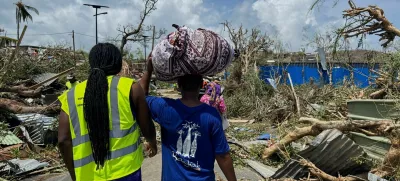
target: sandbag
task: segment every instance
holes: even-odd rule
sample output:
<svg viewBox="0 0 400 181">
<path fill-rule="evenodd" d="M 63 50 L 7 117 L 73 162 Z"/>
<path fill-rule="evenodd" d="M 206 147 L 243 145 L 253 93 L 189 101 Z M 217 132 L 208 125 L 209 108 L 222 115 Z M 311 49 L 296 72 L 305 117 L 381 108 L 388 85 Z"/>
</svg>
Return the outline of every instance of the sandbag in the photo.
<svg viewBox="0 0 400 181">
<path fill-rule="evenodd" d="M 176 25 L 172 25 L 177 28 L 177 31 L 171 33 L 157 44 L 152 52 L 152 61 L 154 69 L 154 72 L 158 80 L 163 81 L 174 81 L 179 77 L 188 74 L 194 74 L 206 76 L 212 76 L 222 71 L 228 67 L 234 58 L 234 50 L 227 40 L 215 33 L 209 30 L 201 29 L 193 30 L 187 27 L 180 27 Z"/>
</svg>

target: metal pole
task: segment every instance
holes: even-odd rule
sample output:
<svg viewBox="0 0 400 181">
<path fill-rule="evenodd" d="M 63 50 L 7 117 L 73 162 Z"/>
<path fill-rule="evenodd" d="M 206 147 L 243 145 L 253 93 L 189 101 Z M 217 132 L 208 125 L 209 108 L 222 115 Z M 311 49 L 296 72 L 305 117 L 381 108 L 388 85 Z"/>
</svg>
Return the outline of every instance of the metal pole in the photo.
<svg viewBox="0 0 400 181">
<path fill-rule="evenodd" d="M 153 24 L 153 29 L 152 42 L 152 51 L 154 49 L 155 35 L 155 27 Z"/>
<path fill-rule="evenodd" d="M 144 53 L 144 58 L 146 62 L 147 53 L 146 48 L 146 37 L 144 37 L 144 48 L 145 52 Z"/>
<path fill-rule="evenodd" d="M 98 44 L 98 40 L 97 27 L 97 8 L 95 8 L 96 10 L 95 18 L 96 20 L 96 44 Z"/>
<path fill-rule="evenodd" d="M 73 66 L 76 66 L 76 62 L 75 49 L 75 41 L 74 34 L 74 30 L 72 30 L 72 34 L 73 44 L 73 53 L 74 63 L 75 65 Z"/>
</svg>

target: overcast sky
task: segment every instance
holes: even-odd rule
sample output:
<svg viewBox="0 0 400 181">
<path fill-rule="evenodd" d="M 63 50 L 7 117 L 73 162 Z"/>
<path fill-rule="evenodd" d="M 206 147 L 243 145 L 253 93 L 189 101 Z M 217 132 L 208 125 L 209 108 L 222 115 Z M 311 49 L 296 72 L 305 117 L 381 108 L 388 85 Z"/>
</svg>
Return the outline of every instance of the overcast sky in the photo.
<svg viewBox="0 0 400 181">
<path fill-rule="evenodd" d="M 333 7 L 332 0 L 326 0 L 325 4 L 316 11 L 310 13 L 308 9 L 314 0 L 158 0 L 157 9 L 145 21 L 145 25 L 154 25 L 158 28 L 166 28 L 169 32 L 173 31 L 172 24 L 185 25 L 192 28 L 203 28 L 210 29 L 225 36 L 227 35 L 220 23 L 227 20 L 236 25 L 243 24 L 247 28 L 256 27 L 270 34 L 279 37 L 293 51 L 298 51 L 306 42 L 304 37 L 305 33 L 309 35 L 318 30 L 323 31 L 331 26 L 338 27 L 344 23 L 341 14 L 342 10 L 348 8 L 347 0 L 341 0 L 337 6 Z M 22 0 L 25 4 L 35 7 L 40 11 L 40 15 L 33 14 L 33 22 L 28 22 L 28 28 L 22 44 L 27 45 L 44 45 L 60 43 L 72 44 L 72 35 L 66 32 L 76 31 L 76 48 L 88 50 L 95 44 L 95 28 L 94 9 L 82 5 L 82 3 L 108 5 L 110 9 L 100 9 L 99 12 L 108 11 L 107 15 L 98 16 L 98 23 L 99 41 L 105 41 L 107 37 L 118 37 L 117 27 L 121 25 L 136 24 L 139 19 L 139 14 L 143 6 L 142 0 L 33 0 Z M 5 29 L 9 37 L 16 37 L 15 4 L 16 0 L 0 0 L 0 28 Z M 396 14 L 400 4 L 400 0 L 354 0 L 358 6 L 363 6 L 375 4 L 384 9 L 386 17 L 392 21 L 394 25 L 400 26 L 400 20 Z M 379 49 L 379 43 L 376 37 L 368 37 L 366 42 L 370 48 Z M 132 49 L 140 45 L 131 45 Z M 52 34 L 50 35 L 37 35 L 39 34 Z"/>
</svg>

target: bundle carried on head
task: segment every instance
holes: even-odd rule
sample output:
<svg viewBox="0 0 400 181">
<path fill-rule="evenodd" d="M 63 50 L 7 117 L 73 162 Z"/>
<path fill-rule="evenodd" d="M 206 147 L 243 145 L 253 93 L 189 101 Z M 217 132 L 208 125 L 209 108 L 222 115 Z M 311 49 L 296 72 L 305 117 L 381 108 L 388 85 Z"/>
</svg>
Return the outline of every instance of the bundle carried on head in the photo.
<svg viewBox="0 0 400 181">
<path fill-rule="evenodd" d="M 188 74 L 194 74 L 206 76 L 214 75 L 226 69 L 232 61 L 234 57 L 234 51 L 231 45 L 223 38 L 217 34 L 209 30 L 201 29 L 193 30 L 186 27 L 180 27 L 176 25 L 172 25 L 178 30 L 170 34 L 154 47 L 152 54 L 152 60 L 155 74 L 158 80 L 165 81 L 174 81 L 179 77 Z"/>
</svg>

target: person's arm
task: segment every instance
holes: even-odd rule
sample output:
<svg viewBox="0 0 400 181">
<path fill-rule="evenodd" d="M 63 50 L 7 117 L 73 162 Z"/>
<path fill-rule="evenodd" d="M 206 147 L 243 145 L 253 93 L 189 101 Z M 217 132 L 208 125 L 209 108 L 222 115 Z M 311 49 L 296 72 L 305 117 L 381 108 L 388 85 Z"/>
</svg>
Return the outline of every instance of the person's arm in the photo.
<svg viewBox="0 0 400 181">
<path fill-rule="evenodd" d="M 216 159 L 219 166 L 223 172 L 228 181 L 236 181 L 236 177 L 235 172 L 233 166 L 233 162 L 230 155 L 230 149 L 228 144 L 222 127 L 222 123 L 221 118 L 218 113 L 215 113 L 215 116 L 220 119 L 216 121 L 215 122 L 212 128 L 212 133 L 211 138 L 214 151 L 216 155 Z"/>
<path fill-rule="evenodd" d="M 147 94 L 148 96 L 149 90 L 150 82 L 153 70 L 152 60 L 151 53 L 148 58 L 147 65 L 147 70 L 144 74 L 140 80 L 140 84 L 143 89 L 143 90 L 146 96 Z"/>
<path fill-rule="evenodd" d="M 149 156 L 151 157 L 155 155 L 157 152 L 156 132 L 155 127 L 153 122 L 150 118 L 149 110 L 145 97 L 145 95 L 139 83 L 134 83 L 131 89 L 131 93 L 132 101 L 137 120 L 141 131 L 146 140 L 149 144 L 151 151 Z"/>
<path fill-rule="evenodd" d="M 72 180 L 76 180 L 74 169 L 73 159 L 72 140 L 70 131 L 70 127 L 68 115 L 63 111 L 62 110 L 59 117 L 58 138 L 58 146 L 65 164 L 69 172 L 72 179 Z"/>
<path fill-rule="evenodd" d="M 233 162 L 229 152 L 226 152 L 228 153 L 217 155 L 216 154 L 216 159 L 218 164 L 228 181 L 234 181 L 238 180 L 236 178 L 235 172 L 233 166 Z"/>
</svg>

